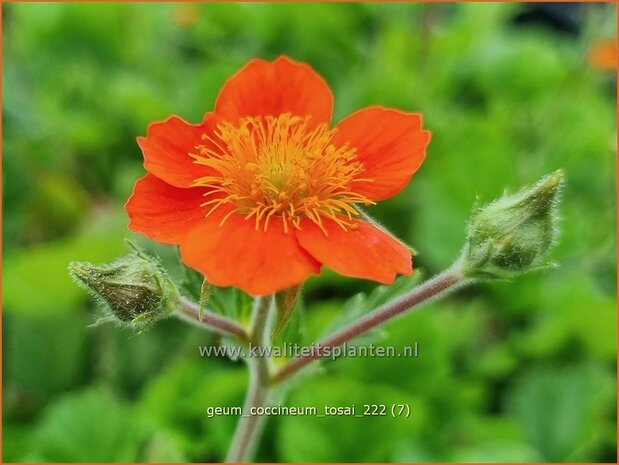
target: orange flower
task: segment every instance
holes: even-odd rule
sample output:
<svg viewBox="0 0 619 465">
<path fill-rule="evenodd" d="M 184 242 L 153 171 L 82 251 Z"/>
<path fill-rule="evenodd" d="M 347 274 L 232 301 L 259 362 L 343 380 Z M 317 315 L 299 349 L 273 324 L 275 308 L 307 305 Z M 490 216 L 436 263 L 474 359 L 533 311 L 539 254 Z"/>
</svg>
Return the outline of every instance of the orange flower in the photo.
<svg viewBox="0 0 619 465">
<path fill-rule="evenodd" d="M 179 244 L 183 261 L 218 286 L 235 286 L 253 295 L 269 294 L 302 282 L 324 265 L 344 275 L 391 283 L 397 274 L 411 274 L 411 253 L 407 247 L 371 222 L 362 219 L 356 205 L 369 205 L 395 195 L 406 186 L 423 161 L 430 134 L 421 130 L 421 115 L 379 107 L 370 107 L 357 111 L 330 128 L 333 98 L 327 83 L 309 66 L 281 56 L 272 63 L 255 58 L 224 84 L 216 101 L 214 112 L 207 113 L 201 124 L 190 124 L 176 116 L 150 125 L 147 136 L 138 138 L 148 174 L 136 182 L 133 194 L 126 205 L 131 229 L 162 243 Z"/>
<path fill-rule="evenodd" d="M 602 71 L 612 71 L 617 69 L 617 44 L 616 39 L 603 39 L 595 42 L 588 48 L 587 58 L 590 65 L 596 69 Z"/>
</svg>

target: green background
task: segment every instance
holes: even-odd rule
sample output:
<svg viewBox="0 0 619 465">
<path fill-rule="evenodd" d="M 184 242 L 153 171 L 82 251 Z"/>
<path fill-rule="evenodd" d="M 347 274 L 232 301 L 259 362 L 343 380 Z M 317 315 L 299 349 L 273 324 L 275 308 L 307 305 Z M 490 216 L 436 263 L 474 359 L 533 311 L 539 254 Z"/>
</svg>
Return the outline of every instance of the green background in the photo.
<svg viewBox="0 0 619 465">
<path fill-rule="evenodd" d="M 614 5 L 583 8 L 579 13 L 583 28 L 577 36 L 531 24 L 515 26 L 513 19 L 528 6 L 490 4 L 3 4 L 3 461 L 222 461 L 234 426 L 234 417 L 206 418 L 207 406 L 241 405 L 247 377 L 241 362 L 199 358 L 197 346 L 216 342 L 211 336 L 176 321 L 165 321 L 139 336 L 111 325 L 87 328 L 98 317 L 91 299 L 67 277 L 69 260 L 108 261 L 125 252 L 123 237 L 138 238 L 127 230 L 123 206 L 143 168 L 135 138 L 151 123 L 175 113 L 195 123 L 210 109 L 224 80 L 252 57 L 274 58 L 283 53 L 312 65 L 329 83 L 335 95 L 335 120 L 371 103 L 421 112 L 433 135 L 426 162 L 405 191 L 373 208 L 371 213 L 419 252 L 414 264 L 426 277 L 449 265 L 463 244 L 465 223 L 476 198 L 487 202 L 506 189 L 514 190 L 560 167 L 568 174 L 562 205 L 561 239 L 551 258 L 562 265 L 556 270 L 524 276 L 509 282 L 481 284 L 388 325 L 382 343 L 399 347 L 419 342 L 419 359 L 340 359 L 291 387 L 286 405 L 341 405 L 373 403 L 410 403 L 411 419 L 271 417 L 257 459 L 264 461 L 616 461 L 615 74 L 596 69 L 587 62 L 587 48 L 598 39 L 616 36 Z M 305 300 L 308 340 L 341 314 L 344 302 L 358 291 L 373 292 L 374 284 L 326 273 L 308 283 Z M 138 239 L 173 264 L 175 250 Z M 346 307 L 356 311 L 364 302 L 359 296 Z"/>
</svg>

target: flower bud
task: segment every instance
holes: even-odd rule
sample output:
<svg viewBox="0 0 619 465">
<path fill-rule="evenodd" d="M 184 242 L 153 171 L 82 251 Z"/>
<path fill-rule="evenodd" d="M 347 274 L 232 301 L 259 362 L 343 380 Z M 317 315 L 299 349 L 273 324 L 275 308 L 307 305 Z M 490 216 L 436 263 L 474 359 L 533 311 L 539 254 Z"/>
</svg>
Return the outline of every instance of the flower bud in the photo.
<svg viewBox="0 0 619 465">
<path fill-rule="evenodd" d="M 547 253 L 555 242 L 558 235 L 558 217 L 556 212 L 564 177 L 562 171 L 558 170 L 542 179 L 535 184 L 512 195 L 506 195 L 478 209 L 474 212 L 468 228 L 468 240 L 462 256 L 463 272 L 467 277 L 482 278 L 507 278 L 546 266 L 544 259 Z"/>
<path fill-rule="evenodd" d="M 138 330 L 142 330 L 150 324 L 170 314 L 173 310 L 179 294 L 156 258 L 150 256 L 136 246 L 130 243 L 133 248 L 132 252 L 126 256 L 106 265 L 96 265 L 86 262 L 74 262 L 69 265 L 69 272 L 76 282 L 87 290 L 101 303 L 107 314 L 100 322 L 111 320 Z"/>
</svg>

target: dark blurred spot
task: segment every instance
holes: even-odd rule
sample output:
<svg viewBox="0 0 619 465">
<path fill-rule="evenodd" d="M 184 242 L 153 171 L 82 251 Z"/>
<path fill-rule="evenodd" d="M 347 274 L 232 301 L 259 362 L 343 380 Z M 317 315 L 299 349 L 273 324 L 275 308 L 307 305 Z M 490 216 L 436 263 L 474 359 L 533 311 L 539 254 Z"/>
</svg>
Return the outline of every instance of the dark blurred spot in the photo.
<svg viewBox="0 0 619 465">
<path fill-rule="evenodd" d="M 582 25 L 582 4 L 578 3 L 537 3 L 526 5 L 524 10 L 514 18 L 514 23 L 518 25 L 531 24 L 541 25 L 554 30 L 572 35 L 579 35 Z"/>
</svg>

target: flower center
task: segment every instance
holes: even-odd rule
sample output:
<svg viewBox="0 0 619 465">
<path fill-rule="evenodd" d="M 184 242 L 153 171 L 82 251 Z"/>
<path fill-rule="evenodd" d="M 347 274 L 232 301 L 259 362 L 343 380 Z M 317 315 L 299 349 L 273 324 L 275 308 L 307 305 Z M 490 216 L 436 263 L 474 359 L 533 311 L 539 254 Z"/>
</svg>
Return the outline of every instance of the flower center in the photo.
<svg viewBox="0 0 619 465">
<path fill-rule="evenodd" d="M 221 225 L 234 212 L 245 215 L 246 219 L 254 218 L 256 229 L 261 227 L 266 231 L 272 217 L 280 217 L 286 233 L 291 225 L 299 229 L 302 218 L 307 218 L 314 222 L 327 234 L 322 224 L 324 218 L 331 218 L 344 229 L 355 228 L 353 217 L 360 215 L 354 204 L 361 203 L 367 205 L 374 204 L 368 198 L 355 192 L 354 184 L 371 180 L 358 178 L 363 170 L 363 166 L 356 156 L 356 151 L 348 146 L 336 147 L 330 143 L 335 130 L 329 130 L 326 124 L 308 126 L 308 119 L 287 114 L 276 116 L 248 117 L 241 120 L 238 126 L 227 123 L 220 123 L 215 132 L 216 138 L 202 135 L 207 144 L 196 146 L 197 154 L 190 154 L 198 164 L 209 166 L 218 172 L 221 176 L 207 176 L 195 180 L 194 185 L 212 188 L 206 195 L 214 197 L 201 205 L 212 205 L 207 216 L 223 205 L 233 205 L 233 209 L 222 220 Z"/>
</svg>

